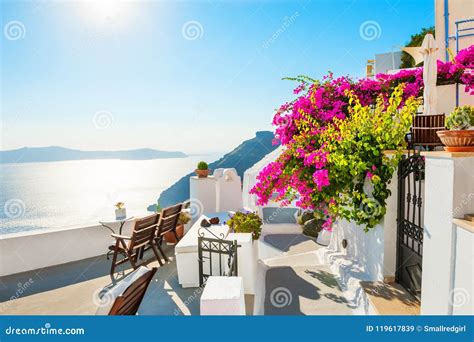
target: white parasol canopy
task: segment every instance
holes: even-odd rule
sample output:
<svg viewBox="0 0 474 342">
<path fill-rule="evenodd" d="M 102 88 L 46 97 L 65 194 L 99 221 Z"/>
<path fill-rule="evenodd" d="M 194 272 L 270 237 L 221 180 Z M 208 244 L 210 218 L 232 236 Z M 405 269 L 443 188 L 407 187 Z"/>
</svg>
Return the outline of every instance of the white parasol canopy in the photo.
<svg viewBox="0 0 474 342">
<path fill-rule="evenodd" d="M 437 71 L 436 52 L 438 49 L 434 38 L 432 34 L 427 34 L 424 38 L 422 45 L 423 63 L 423 76 L 424 88 L 423 92 L 424 106 L 424 115 L 433 115 L 437 114 L 436 109 L 437 96 L 436 89 Z"/>
<path fill-rule="evenodd" d="M 414 58 L 415 62 L 415 65 L 417 65 L 424 61 L 424 57 L 422 53 L 422 47 L 401 47 L 400 49 L 404 51 Z"/>
</svg>

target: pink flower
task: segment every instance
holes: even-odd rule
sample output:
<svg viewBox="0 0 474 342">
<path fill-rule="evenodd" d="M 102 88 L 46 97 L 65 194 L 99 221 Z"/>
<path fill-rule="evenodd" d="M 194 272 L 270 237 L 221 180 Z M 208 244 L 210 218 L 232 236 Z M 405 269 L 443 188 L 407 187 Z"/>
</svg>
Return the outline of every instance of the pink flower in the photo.
<svg viewBox="0 0 474 342">
<path fill-rule="evenodd" d="M 294 94 L 298 94 L 302 91 L 305 90 L 305 84 L 303 83 L 301 84 L 296 88 L 295 88 L 293 92 Z"/>
<path fill-rule="evenodd" d="M 423 91 L 423 67 L 418 68 L 401 70 L 395 74 L 379 74 L 373 79 L 354 80 L 346 76 L 335 78 L 331 72 L 319 82 L 299 84 L 293 92 L 298 95 L 294 100 L 283 104 L 276 112 L 273 119 L 273 125 L 276 126 L 274 144 L 281 144 L 287 148 L 275 162 L 268 164 L 257 177 L 257 183 L 250 192 L 258 197 L 258 205 L 265 205 L 270 199 L 280 201 L 283 205 L 287 205 L 295 199 L 298 207 L 311 209 L 329 207 L 329 217 L 332 205 L 336 210 L 339 204 L 335 201 L 338 191 L 336 178 L 331 185 L 329 174 L 334 158 L 329 148 L 333 142 L 342 140 L 343 136 L 337 133 L 338 129 L 334 119 L 344 120 L 351 115 L 348 92 L 356 96 L 362 106 L 374 106 L 379 97 L 387 105 L 394 88 L 403 83 L 404 85 L 401 107 L 410 96 L 420 96 Z M 474 95 L 474 45 L 459 52 L 453 61 L 437 61 L 438 75 L 437 84 L 462 83 L 466 92 Z M 377 166 L 368 164 L 365 177 L 372 179 L 379 174 Z M 329 139 L 335 139 L 327 145 L 320 135 L 332 128 L 336 129 Z M 330 227 L 335 216 L 326 221 L 326 227 Z"/>
<path fill-rule="evenodd" d="M 330 217 L 323 223 L 322 228 L 327 231 L 332 231 L 332 225 L 333 221 L 332 217 Z"/>
<path fill-rule="evenodd" d="M 329 186 L 330 184 L 328 172 L 328 170 L 324 169 L 320 170 L 318 170 L 313 173 L 313 180 L 315 183 L 318 189 L 318 191 L 321 191 L 323 187 Z"/>
</svg>

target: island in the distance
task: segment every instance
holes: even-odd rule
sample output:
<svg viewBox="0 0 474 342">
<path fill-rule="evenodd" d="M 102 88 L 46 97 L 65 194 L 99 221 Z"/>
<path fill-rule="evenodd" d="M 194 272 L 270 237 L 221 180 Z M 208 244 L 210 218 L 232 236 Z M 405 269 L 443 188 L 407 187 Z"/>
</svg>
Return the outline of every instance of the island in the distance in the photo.
<svg viewBox="0 0 474 342">
<path fill-rule="evenodd" d="M 134 160 L 146 160 L 172 158 L 185 158 L 188 156 L 182 152 L 176 151 L 164 151 L 144 148 L 140 149 L 116 151 L 85 151 L 72 149 L 56 146 L 48 147 L 26 147 L 13 150 L 0 151 L 0 163 L 18 163 L 41 162 L 67 161 L 74 160 L 109 159 Z"/>
<path fill-rule="evenodd" d="M 218 160 L 208 165 L 211 170 L 219 168 L 235 168 L 237 172 L 242 178 L 245 171 L 259 161 L 266 155 L 278 147 L 274 142 L 274 134 L 269 131 L 259 131 L 254 138 L 244 141 L 232 151 L 226 154 Z M 178 181 L 160 194 L 158 202 L 161 207 L 166 207 L 189 199 L 190 194 L 189 183 L 189 177 L 195 173 L 191 172 L 183 177 Z M 155 211 L 157 204 L 148 206 L 148 211 Z"/>
</svg>

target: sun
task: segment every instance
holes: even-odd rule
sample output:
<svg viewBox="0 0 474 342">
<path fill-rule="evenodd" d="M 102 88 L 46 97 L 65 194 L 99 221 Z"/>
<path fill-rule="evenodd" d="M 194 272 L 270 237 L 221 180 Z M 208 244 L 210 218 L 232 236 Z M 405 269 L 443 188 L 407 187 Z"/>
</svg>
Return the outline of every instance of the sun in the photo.
<svg viewBox="0 0 474 342">
<path fill-rule="evenodd" d="M 127 16 L 127 12 L 130 8 L 132 1 L 116 0 L 93 0 L 89 1 L 85 1 L 82 5 L 84 11 L 87 18 L 95 24 L 103 24 L 116 26 L 123 23 Z"/>
<path fill-rule="evenodd" d="M 100 16 L 112 16 L 120 13 L 124 8 L 126 2 L 118 0 L 96 0 L 94 1 L 90 1 L 89 4 L 91 10 L 95 15 Z"/>
</svg>

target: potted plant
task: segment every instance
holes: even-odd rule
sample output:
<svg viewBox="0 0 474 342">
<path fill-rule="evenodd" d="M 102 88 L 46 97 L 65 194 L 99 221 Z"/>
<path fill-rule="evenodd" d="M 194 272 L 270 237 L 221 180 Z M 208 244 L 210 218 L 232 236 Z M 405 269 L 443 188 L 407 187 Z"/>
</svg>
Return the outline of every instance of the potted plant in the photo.
<svg viewBox="0 0 474 342">
<path fill-rule="evenodd" d="M 191 219 L 191 214 L 187 211 L 182 211 L 179 216 L 178 223 L 176 227 L 176 234 L 180 240 L 184 235 L 184 225 L 188 223 Z M 169 232 L 165 234 L 164 238 L 166 242 L 170 244 L 174 244 L 178 242 L 173 232 Z"/>
<path fill-rule="evenodd" d="M 263 223 L 261 218 L 257 214 L 253 212 L 235 212 L 226 223 L 230 228 L 232 232 L 239 233 L 252 233 L 253 240 L 257 240 L 260 236 L 262 228 Z"/>
<path fill-rule="evenodd" d="M 117 202 L 115 205 L 115 214 L 116 220 L 121 220 L 126 218 L 126 214 L 125 203 L 121 202 Z"/>
<path fill-rule="evenodd" d="M 208 177 L 209 173 L 208 165 L 206 162 L 202 161 L 200 161 L 197 166 L 197 168 L 195 171 L 195 172 L 199 178 L 204 178 Z"/>
<path fill-rule="evenodd" d="M 467 105 L 462 107 L 456 107 L 450 115 L 446 119 L 446 124 L 447 130 L 438 131 L 437 133 L 440 139 L 445 146 L 445 150 L 451 152 L 474 152 L 474 106 Z"/>
</svg>

